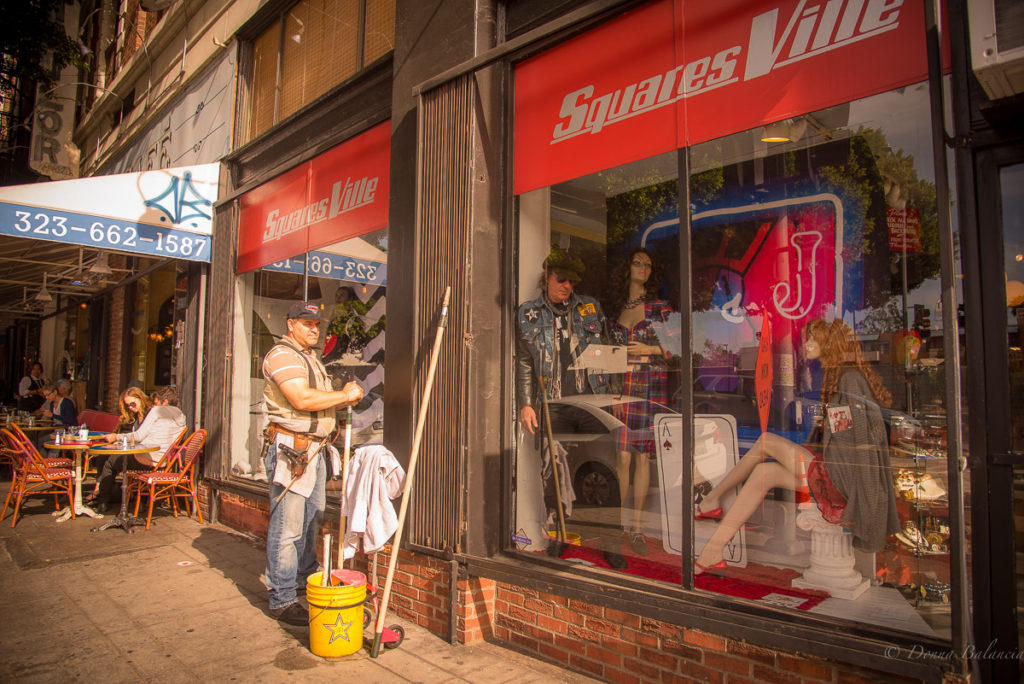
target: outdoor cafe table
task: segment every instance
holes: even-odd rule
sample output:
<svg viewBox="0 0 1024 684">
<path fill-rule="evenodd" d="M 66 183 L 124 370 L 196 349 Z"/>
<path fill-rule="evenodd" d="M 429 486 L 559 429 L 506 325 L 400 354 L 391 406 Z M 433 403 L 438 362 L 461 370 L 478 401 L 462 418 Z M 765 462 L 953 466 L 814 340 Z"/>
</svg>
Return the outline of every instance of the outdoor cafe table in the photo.
<svg viewBox="0 0 1024 684">
<path fill-rule="evenodd" d="M 29 421 L 20 421 L 16 420 L 11 422 L 15 425 L 29 436 L 33 436 L 33 442 L 38 438 L 32 435 L 41 435 L 45 433 L 54 431 L 65 426 L 63 424 L 50 421 L 41 421 L 37 420 L 30 423 Z"/>
<path fill-rule="evenodd" d="M 64 440 L 59 444 L 50 441 L 44 444 L 45 448 L 53 450 L 74 452 L 75 472 L 74 514 L 78 516 L 83 514 L 97 519 L 105 516 L 84 505 L 82 494 L 83 471 L 82 460 L 88 450 L 100 437 L 101 433 L 90 433 L 89 440 L 81 441 L 77 438 Z M 58 517 L 56 522 L 63 522 L 71 518 L 71 506 L 51 514 Z"/>
<path fill-rule="evenodd" d="M 132 525 L 145 525 L 145 519 L 127 515 L 127 487 L 128 473 L 126 468 L 122 468 L 122 497 L 119 515 L 97 527 L 91 528 L 93 532 L 100 531 L 114 527 L 120 527 L 128 533 L 133 533 Z M 122 455 L 124 465 L 126 465 L 128 457 L 158 451 L 160 447 L 148 447 L 139 445 L 122 447 L 116 444 L 94 445 L 88 448 L 89 454 Z"/>
</svg>

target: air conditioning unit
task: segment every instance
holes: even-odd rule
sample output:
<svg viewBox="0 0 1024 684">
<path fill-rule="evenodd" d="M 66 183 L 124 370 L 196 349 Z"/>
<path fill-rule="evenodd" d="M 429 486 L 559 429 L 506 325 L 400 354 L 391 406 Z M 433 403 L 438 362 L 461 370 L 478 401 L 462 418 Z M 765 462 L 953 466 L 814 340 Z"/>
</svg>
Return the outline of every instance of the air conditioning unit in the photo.
<svg viewBox="0 0 1024 684">
<path fill-rule="evenodd" d="M 1000 99 L 1024 92 L 1024 3 L 1019 0 L 968 0 L 972 69 L 988 96 L 994 100 Z"/>
</svg>

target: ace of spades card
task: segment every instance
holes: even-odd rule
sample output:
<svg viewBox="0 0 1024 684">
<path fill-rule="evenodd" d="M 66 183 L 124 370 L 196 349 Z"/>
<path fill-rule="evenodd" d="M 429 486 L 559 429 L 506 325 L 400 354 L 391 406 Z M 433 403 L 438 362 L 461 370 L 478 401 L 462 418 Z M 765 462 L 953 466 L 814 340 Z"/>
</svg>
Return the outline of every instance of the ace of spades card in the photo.
<svg viewBox="0 0 1024 684">
<path fill-rule="evenodd" d="M 694 416 L 694 452 L 692 457 L 684 457 L 683 448 L 682 417 L 678 414 L 656 414 L 654 418 L 657 451 L 663 547 L 666 552 L 682 555 L 682 527 L 685 521 L 691 520 L 696 509 L 696 502 L 687 502 L 682 489 L 682 467 L 692 467 L 696 498 L 701 498 L 735 466 L 739 457 L 736 418 L 723 414 L 707 414 Z M 746 566 L 745 530 L 742 526 L 735 536 L 725 545 L 724 558 L 731 565 Z M 700 552 L 718 524 L 716 520 L 694 520 L 694 548 L 696 555 Z M 729 492 L 722 500 L 727 509 L 735 495 Z"/>
</svg>

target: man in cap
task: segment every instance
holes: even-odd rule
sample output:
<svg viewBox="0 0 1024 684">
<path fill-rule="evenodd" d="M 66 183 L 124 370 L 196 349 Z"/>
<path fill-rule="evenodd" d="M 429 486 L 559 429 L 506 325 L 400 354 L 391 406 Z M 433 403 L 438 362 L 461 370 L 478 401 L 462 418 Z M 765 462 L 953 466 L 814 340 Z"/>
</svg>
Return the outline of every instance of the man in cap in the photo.
<svg viewBox="0 0 1024 684">
<path fill-rule="evenodd" d="M 336 425 L 335 409 L 357 405 L 364 393 L 357 383 L 349 382 L 339 391 L 334 391 L 325 367 L 313 349 L 319 338 L 321 321 L 319 306 L 308 302 L 297 302 L 289 308 L 286 318 L 287 332 L 263 360 L 264 394 L 269 424 L 264 433 L 264 463 L 270 484 L 270 519 L 267 538 L 266 583 L 268 587 L 270 612 L 279 620 L 294 625 L 308 624 L 308 613 L 297 600 L 297 587 L 305 588 L 306 577 L 317 570 L 316 542 L 326 501 L 326 445 Z"/>
<path fill-rule="evenodd" d="M 516 389 L 520 423 L 527 432 L 535 434 L 539 426 L 538 414 L 542 410 L 537 375 L 541 376 L 548 400 L 581 394 L 608 392 L 608 378 L 600 372 L 576 367 L 576 361 L 588 345 L 601 342 L 606 333 L 606 321 L 600 305 L 594 298 L 576 293 L 574 288 L 584 274 L 584 265 L 580 259 L 566 250 L 552 249 L 543 263 L 544 271 L 540 296 L 521 305 L 518 310 L 518 329 L 516 369 Z M 556 404 L 549 406 L 553 432 L 571 432 L 588 430 L 582 423 L 593 423 L 593 418 L 568 406 Z M 543 449 L 542 478 L 549 523 L 555 520 L 559 498 L 555 492 L 548 449 Z M 611 557 L 610 564 L 615 568 L 620 558 Z M 565 490 L 570 483 L 560 481 L 561 488 Z M 558 550 L 555 544 L 548 551 Z"/>
</svg>

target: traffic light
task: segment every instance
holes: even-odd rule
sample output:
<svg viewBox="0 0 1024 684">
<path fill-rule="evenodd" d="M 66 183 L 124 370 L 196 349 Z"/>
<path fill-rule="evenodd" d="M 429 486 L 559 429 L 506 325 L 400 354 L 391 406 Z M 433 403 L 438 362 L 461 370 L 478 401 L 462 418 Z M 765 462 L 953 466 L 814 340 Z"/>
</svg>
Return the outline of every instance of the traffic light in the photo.
<svg viewBox="0 0 1024 684">
<path fill-rule="evenodd" d="M 921 335 L 922 339 L 929 337 L 931 325 L 930 318 L 930 310 L 923 305 L 914 304 L 914 322 L 913 327 Z"/>
</svg>

